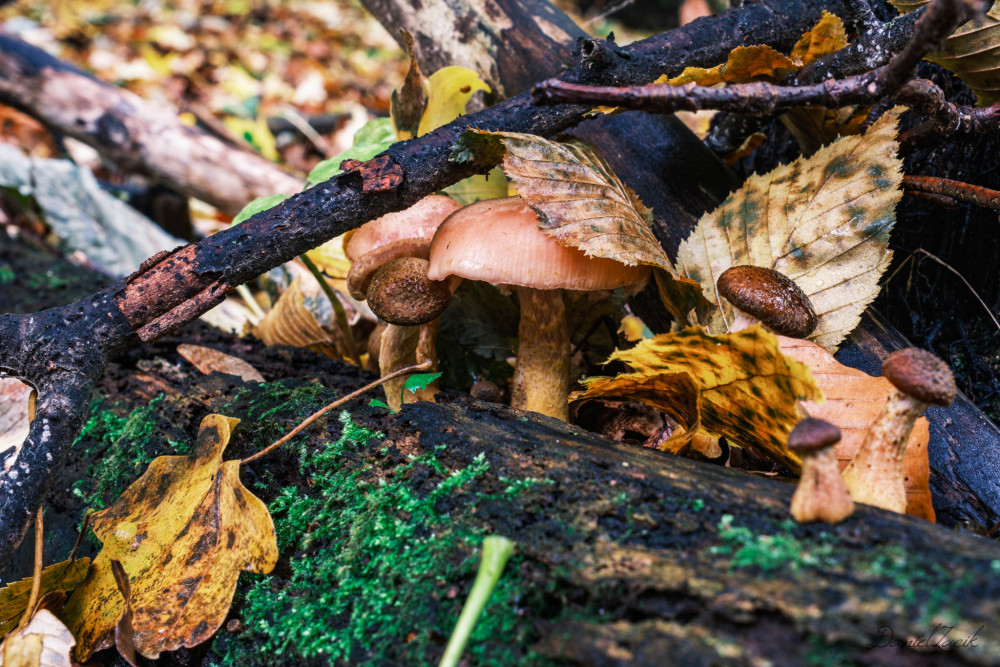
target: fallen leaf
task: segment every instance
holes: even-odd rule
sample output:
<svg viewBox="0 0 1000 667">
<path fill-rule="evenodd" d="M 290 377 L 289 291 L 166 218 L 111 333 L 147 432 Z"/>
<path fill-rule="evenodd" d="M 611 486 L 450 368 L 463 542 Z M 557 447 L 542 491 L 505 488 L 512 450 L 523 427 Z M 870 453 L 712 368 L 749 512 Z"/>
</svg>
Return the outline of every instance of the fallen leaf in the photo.
<svg viewBox="0 0 1000 667">
<path fill-rule="evenodd" d="M 790 53 L 790 58 L 796 66 L 803 67 L 824 56 L 839 50 L 847 46 L 848 42 L 846 30 L 842 20 L 836 15 L 824 10 L 818 23 L 800 38 Z"/>
<path fill-rule="evenodd" d="M 364 162 L 374 157 L 389 148 L 397 140 L 391 119 L 387 118 L 378 118 L 368 122 L 354 135 L 352 147 L 334 157 L 319 162 L 312 170 L 308 176 L 306 186 L 309 187 L 326 181 L 338 175 L 345 170 L 340 167 L 344 161 L 353 161 Z"/>
<path fill-rule="evenodd" d="M 238 376 L 245 381 L 265 382 L 263 376 L 251 365 L 243 360 L 213 349 L 201 346 L 186 344 L 181 344 L 176 348 L 179 354 L 204 374 L 209 374 L 214 371 Z"/>
<path fill-rule="evenodd" d="M 455 119 L 464 113 L 467 104 L 476 91 L 492 92 L 490 88 L 473 70 L 458 66 L 448 66 L 438 70 L 427 78 L 427 103 L 419 124 L 417 135 L 421 136 Z"/>
<path fill-rule="evenodd" d="M 132 484 L 113 505 L 93 515 L 92 530 L 104 545 L 83 583 L 73 592 L 62 615 L 78 641 L 76 660 L 85 662 L 93 652 L 113 645 L 115 630 L 125 606 L 112 572 L 111 560 L 119 560 L 129 576 L 132 591 L 133 623 L 136 650 L 145 657 L 156 658 L 160 652 L 197 645 L 210 637 L 226 619 L 240 570 L 268 573 L 277 562 L 277 546 L 272 520 L 263 503 L 246 489 L 239 480 L 239 460 L 223 461 L 221 457 L 238 420 L 211 414 L 202 421 L 194 456 L 166 456 L 155 459 L 141 478 Z"/>
<path fill-rule="evenodd" d="M 333 337 L 320 325 L 315 316 L 305 305 L 305 298 L 300 285 L 300 279 L 296 278 L 275 304 L 262 321 L 253 329 L 253 333 L 267 345 L 285 345 L 309 348 L 335 358 L 344 358 L 344 348 L 337 345 Z"/>
<path fill-rule="evenodd" d="M 9 634 L 0 646 L 0 667 L 71 667 L 70 653 L 75 643 L 73 636 L 63 623 L 48 610 L 43 609 L 38 612 L 25 629 Z"/>
<path fill-rule="evenodd" d="M 796 471 L 800 465 L 798 457 L 786 449 L 787 434 L 801 418 L 798 400 L 822 400 L 822 393 L 805 365 L 782 353 L 775 336 L 756 325 L 736 333 L 711 335 L 696 327 L 644 340 L 633 348 L 615 352 L 608 361 L 620 360 L 633 369 L 612 378 L 589 378 L 583 381 L 587 391 L 572 394 L 571 401 L 598 396 L 624 396 L 637 399 L 659 408 L 684 395 L 670 386 L 678 373 L 689 376 L 698 392 L 701 432 L 716 437 L 724 436 L 733 444 L 744 447 L 759 456 L 778 461 Z M 673 405 L 673 412 L 683 415 L 686 407 Z M 668 393 L 657 396 L 656 391 L 661 387 Z M 657 379 L 661 380 L 659 387 L 651 383 Z"/>
<path fill-rule="evenodd" d="M 840 429 L 842 438 L 834 449 L 842 471 L 854 456 L 872 424 L 881 412 L 895 388 L 886 378 L 871 376 L 859 370 L 842 365 L 821 346 L 809 341 L 778 336 L 782 352 L 810 367 L 813 377 L 825 396 L 825 403 L 804 402 L 803 406 L 810 416 L 828 421 Z M 919 417 L 908 442 L 904 458 L 907 499 L 907 513 L 934 522 L 935 514 L 931 503 L 928 454 L 929 424 L 925 417 Z"/>
<path fill-rule="evenodd" d="M 123 611 L 115 627 L 114 638 L 114 644 L 120 656 L 133 667 L 137 667 L 138 661 L 136 654 L 134 629 L 132 624 L 133 614 L 131 603 L 131 588 L 128 577 L 120 561 L 112 559 L 110 563 L 113 577 L 123 600 Z"/>
<path fill-rule="evenodd" d="M 81 558 L 73 561 L 65 561 L 45 567 L 42 571 L 39 595 L 40 600 L 53 591 L 72 591 L 85 577 L 90 566 L 90 558 Z M 26 609 L 32 585 L 32 577 L 29 577 L 9 584 L 0 590 L 0 636 L 7 634 L 16 626 Z"/>
<path fill-rule="evenodd" d="M 22 445 L 29 432 L 30 422 L 28 415 L 28 401 L 32 390 L 30 386 L 12 378 L 1 378 L 0 383 L 0 469 L 6 472 L 14 463 Z"/>
<path fill-rule="evenodd" d="M 308 258 L 326 275 L 336 279 L 345 279 L 350 269 L 350 260 L 346 257 L 345 248 L 348 234 L 343 234 L 305 253 Z"/>
<path fill-rule="evenodd" d="M 878 281 L 892 258 L 888 246 L 889 233 L 895 222 L 895 206 L 901 196 L 901 162 L 896 156 L 896 121 L 903 108 L 897 106 L 876 122 L 863 137 L 843 137 L 806 159 L 800 158 L 763 176 L 754 175 L 714 211 L 702 217 L 692 234 L 680 245 L 676 266 L 678 273 L 702 284 L 703 295 L 717 307 L 710 317 L 700 320 L 710 332 L 724 332 L 735 317 L 735 309 L 725 300 L 720 306 L 716 291 L 716 279 L 727 268 L 741 264 L 770 267 L 790 277 L 810 298 L 818 317 L 818 327 L 810 338 L 832 352 L 858 323 L 862 312 L 879 291 Z"/>
<path fill-rule="evenodd" d="M 954 73 L 976 93 L 980 105 L 992 104 L 1000 99 L 1000 62 L 997 57 L 1000 52 L 1000 2 L 994 2 L 982 20 L 968 22 L 958 28 L 953 35 L 946 40 L 941 51 L 928 54 L 927 58 Z M 891 4 L 902 13 L 907 13 L 927 4 L 928 0 L 889 0 Z"/>
<path fill-rule="evenodd" d="M 416 135 L 419 123 L 427 104 L 426 84 L 413 48 L 413 37 L 407 29 L 401 29 L 402 46 L 409 55 L 409 66 L 402 88 L 393 91 L 390 98 L 390 117 L 395 128 L 397 137 L 401 140 L 409 139 Z"/>
</svg>

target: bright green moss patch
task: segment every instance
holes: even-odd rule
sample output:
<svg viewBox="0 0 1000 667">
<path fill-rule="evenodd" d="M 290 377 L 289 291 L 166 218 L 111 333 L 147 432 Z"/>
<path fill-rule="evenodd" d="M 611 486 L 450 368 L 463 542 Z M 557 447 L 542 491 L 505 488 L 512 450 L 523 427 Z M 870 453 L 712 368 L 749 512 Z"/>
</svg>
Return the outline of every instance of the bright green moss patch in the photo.
<svg viewBox="0 0 1000 667">
<path fill-rule="evenodd" d="M 309 478 L 308 484 L 284 489 L 270 505 L 282 554 L 290 557 L 285 574 L 254 578 L 239 606 L 244 632 L 237 636 L 222 633 L 214 647 L 222 665 L 282 664 L 433 664 L 446 643 L 476 572 L 480 544 L 487 532 L 474 516 L 478 503 L 516 495 L 541 482 L 510 484 L 499 494 L 481 494 L 470 490 L 471 484 L 490 468 L 482 454 L 464 469 L 451 471 L 440 462 L 438 452 L 427 452 L 381 470 L 367 464 L 350 465 L 358 450 L 369 445 L 383 457 L 389 454 L 376 446 L 381 435 L 358 426 L 346 411 L 339 416 L 344 428 L 339 440 L 300 457 L 301 472 Z M 515 612 L 526 587 L 519 579 L 520 558 L 514 555 L 472 636 L 467 653 L 482 665 L 523 665 L 531 624 Z"/>
</svg>

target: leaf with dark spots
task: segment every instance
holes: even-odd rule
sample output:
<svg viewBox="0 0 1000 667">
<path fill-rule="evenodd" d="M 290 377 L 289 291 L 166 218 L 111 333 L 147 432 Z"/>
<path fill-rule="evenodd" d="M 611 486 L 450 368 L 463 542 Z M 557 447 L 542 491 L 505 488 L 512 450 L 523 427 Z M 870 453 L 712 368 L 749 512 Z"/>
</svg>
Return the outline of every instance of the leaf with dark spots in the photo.
<svg viewBox="0 0 1000 667">
<path fill-rule="evenodd" d="M 193 646 L 209 638 L 226 619 L 240 571 L 270 572 L 277 560 L 277 545 L 272 521 L 263 503 L 241 486 L 238 460 L 222 461 L 222 455 L 237 420 L 211 414 L 203 420 L 194 456 L 168 456 L 155 459 L 142 477 L 130 486 L 114 504 L 94 515 L 92 529 L 104 545 L 88 575 L 67 602 L 64 617 L 78 639 L 77 660 L 86 661 L 92 653 L 115 643 L 115 629 L 125 608 L 111 569 L 111 560 L 119 560 L 130 579 L 134 649 L 143 656 L 156 659 L 160 652 Z"/>
</svg>

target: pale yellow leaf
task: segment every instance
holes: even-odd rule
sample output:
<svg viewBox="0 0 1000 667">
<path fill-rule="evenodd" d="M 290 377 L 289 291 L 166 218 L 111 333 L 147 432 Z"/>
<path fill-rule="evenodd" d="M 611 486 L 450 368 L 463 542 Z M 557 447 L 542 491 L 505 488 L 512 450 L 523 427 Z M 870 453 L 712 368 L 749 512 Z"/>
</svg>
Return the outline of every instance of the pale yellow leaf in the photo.
<svg viewBox="0 0 1000 667">
<path fill-rule="evenodd" d="M 427 80 L 427 103 L 420 121 L 417 134 L 421 136 L 453 120 L 464 113 L 466 105 L 476 91 L 491 92 L 490 87 L 472 70 L 458 66 L 448 66 L 434 72 Z"/>
<path fill-rule="evenodd" d="M 85 578 L 90 565 L 90 558 L 81 558 L 73 561 L 63 561 L 46 567 L 42 570 L 39 595 L 39 600 L 54 591 L 70 592 Z M 0 590 L 0 636 L 5 635 L 16 627 L 26 609 L 30 596 L 32 577 L 28 577 L 9 584 Z"/>
<path fill-rule="evenodd" d="M 41 609 L 26 627 L 7 636 L 0 648 L 0 667 L 72 667 L 70 652 L 75 643 L 73 636 L 63 623 L 47 609 Z"/>
<path fill-rule="evenodd" d="M 676 269 L 683 276 L 700 282 L 706 299 L 717 306 L 714 314 L 701 320 L 713 332 L 726 332 L 736 313 L 727 301 L 720 306 L 715 287 L 718 276 L 731 266 L 750 265 L 772 268 L 791 278 L 810 297 L 820 322 L 810 338 L 832 352 L 857 324 L 863 311 L 879 291 L 878 280 L 890 263 L 889 233 L 895 221 L 895 206 L 900 197 L 901 162 L 896 156 L 896 121 L 903 108 L 898 107 L 884 114 L 863 136 L 844 137 L 827 146 L 808 159 L 800 158 L 763 176 L 754 175 L 714 211 L 702 217 L 692 234 L 679 247 Z"/>
<path fill-rule="evenodd" d="M 315 263 L 318 268 L 325 274 L 336 279 L 345 279 L 350 268 L 350 261 L 346 256 L 345 252 L 346 238 L 347 234 L 343 234 L 311 250 L 307 251 L 306 256 Z"/>
<path fill-rule="evenodd" d="M 735 445 L 745 447 L 756 455 L 779 462 L 797 471 L 799 464 L 798 457 L 786 449 L 787 435 L 801 417 L 798 400 L 822 400 L 822 393 L 813 379 L 807 366 L 781 353 L 775 336 L 756 325 L 737 333 L 710 335 L 696 327 L 644 340 L 629 350 L 615 352 L 610 359 L 622 361 L 633 370 L 611 378 L 589 378 L 584 381 L 587 391 L 573 395 L 572 400 L 601 396 L 624 396 L 645 402 L 667 412 L 670 405 L 674 414 L 684 415 L 685 406 L 679 399 L 683 394 L 674 388 L 656 397 L 657 381 L 663 386 L 675 383 L 677 374 L 688 376 L 698 391 L 701 431 L 716 437 L 724 436 Z"/>
</svg>

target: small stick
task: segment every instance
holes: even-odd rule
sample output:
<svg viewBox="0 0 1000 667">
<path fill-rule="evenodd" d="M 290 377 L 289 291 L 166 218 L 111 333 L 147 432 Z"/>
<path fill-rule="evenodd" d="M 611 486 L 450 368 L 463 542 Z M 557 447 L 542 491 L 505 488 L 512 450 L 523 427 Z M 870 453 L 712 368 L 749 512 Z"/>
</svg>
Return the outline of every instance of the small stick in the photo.
<svg viewBox="0 0 1000 667">
<path fill-rule="evenodd" d="M 43 511 L 40 506 L 36 514 L 35 527 L 35 542 L 34 567 L 31 592 L 25 612 L 20 621 L 17 630 L 22 630 L 27 626 L 31 619 L 34 608 L 37 603 L 40 590 L 43 558 Z"/>
<path fill-rule="evenodd" d="M 92 509 L 88 509 L 84 514 L 80 531 L 77 539 L 70 553 L 68 560 L 72 561 L 75 560 L 77 552 L 82 544 L 85 535 L 90 523 L 92 515 L 95 511 Z"/>
<path fill-rule="evenodd" d="M 996 210 L 1000 210 L 1000 191 L 945 178 L 926 176 L 904 176 L 902 185 L 904 189 L 934 194 Z"/>
<path fill-rule="evenodd" d="M 317 419 L 327 412 L 361 395 L 366 392 L 379 386 L 390 380 L 400 376 L 430 369 L 433 365 L 430 359 L 426 361 L 399 369 L 327 405 L 307 418 L 286 435 L 258 452 L 242 460 L 241 465 L 251 462 L 269 453 L 292 438 Z"/>
</svg>

